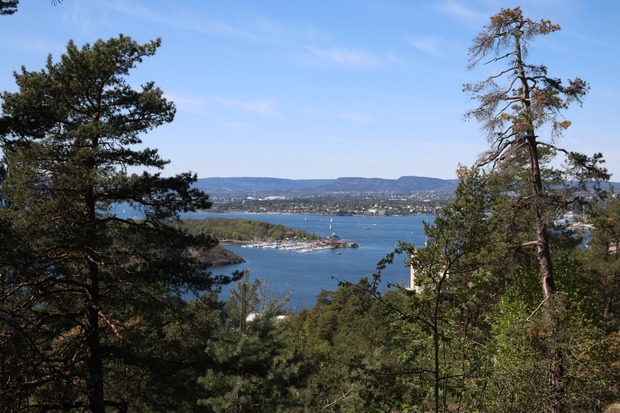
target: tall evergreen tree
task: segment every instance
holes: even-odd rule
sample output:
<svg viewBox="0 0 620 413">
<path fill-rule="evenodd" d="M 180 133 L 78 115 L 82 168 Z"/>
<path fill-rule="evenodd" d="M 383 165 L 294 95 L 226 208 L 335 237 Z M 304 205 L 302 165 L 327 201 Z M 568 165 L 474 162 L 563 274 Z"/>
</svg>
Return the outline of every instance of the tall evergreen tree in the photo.
<svg viewBox="0 0 620 413">
<path fill-rule="evenodd" d="M 464 89 L 481 105 L 467 113 L 482 123 L 482 128 L 487 134 L 491 149 L 480 158 L 480 165 L 491 165 L 494 170 L 505 172 L 521 185 L 514 187 L 519 191 L 513 205 L 530 211 L 535 230 L 535 240 L 530 244 L 535 246 L 544 304 L 543 309 L 547 322 L 547 342 L 550 355 L 549 384 L 550 411 L 556 413 L 565 411 L 564 376 L 563 355 L 558 344 L 559 330 L 555 273 L 552 264 L 548 225 L 549 219 L 548 208 L 552 193 L 545 185 L 543 174 L 545 156 L 563 153 L 573 168 L 571 172 L 578 172 L 580 178 L 608 179 L 606 171 L 600 168 L 601 154 L 596 154 L 591 159 L 581 154 L 569 152 L 554 145 L 555 139 L 570 125 L 570 121 L 562 120 L 559 115 L 573 103 L 580 103 L 590 86 L 578 77 L 564 85 L 561 80 L 548 75 L 547 67 L 528 63 L 528 46 L 533 39 L 560 30 L 560 26 L 547 20 L 536 22 L 523 16 L 521 8 L 502 9 L 500 13 L 491 17 L 490 23 L 474 40 L 470 50 L 470 68 L 476 67 L 480 62 L 506 65 L 496 73 L 480 83 L 465 85 Z M 547 127 L 551 132 L 551 140 L 544 140 L 540 135 Z M 519 176 L 525 165 L 529 176 Z"/>
<path fill-rule="evenodd" d="M 166 178 L 158 172 L 169 162 L 160 158 L 156 149 L 142 147 L 141 135 L 174 119 L 175 107 L 151 81 L 134 90 L 126 78 L 139 62 L 155 53 L 161 40 L 140 44 L 122 35 L 79 48 L 71 41 L 57 63 L 49 56 L 44 70 L 15 72 L 18 92 L 2 94 L 3 105 L 0 126 L 4 174 L 0 187 L 3 203 L 0 214 L 4 226 L 2 236 L 0 318 L 0 401 L 3 409 L 79 410 L 103 413 L 109 405 L 125 411 L 131 401 L 114 397 L 115 384 L 108 381 L 110 370 L 122 371 L 129 366 L 156 373 L 153 361 L 156 356 L 140 346 L 140 330 L 148 327 L 150 314 L 184 304 L 177 298 L 188 291 L 201 292 L 215 287 L 227 277 L 213 277 L 203 267 L 195 251 L 214 246 L 216 241 L 207 236 L 191 235 L 176 224 L 180 212 L 206 209 L 211 205 L 206 194 L 191 187 L 197 176 L 188 172 Z M 115 206 L 122 202 L 143 215 L 141 219 L 124 218 L 115 213 Z"/>
</svg>

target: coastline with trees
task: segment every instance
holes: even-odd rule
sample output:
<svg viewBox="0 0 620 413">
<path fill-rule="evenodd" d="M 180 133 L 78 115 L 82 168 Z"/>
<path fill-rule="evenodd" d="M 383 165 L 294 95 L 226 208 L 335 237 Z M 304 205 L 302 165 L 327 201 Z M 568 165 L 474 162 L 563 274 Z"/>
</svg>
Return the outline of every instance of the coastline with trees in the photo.
<svg viewBox="0 0 620 413">
<path fill-rule="evenodd" d="M 315 252 L 327 249 L 344 248 L 358 248 L 358 243 L 342 240 L 335 234 L 323 238 L 313 233 L 309 233 L 298 228 L 294 229 L 278 224 L 272 224 L 267 222 L 249 219 L 237 218 L 236 219 L 212 217 L 201 219 L 184 219 L 183 224 L 190 232 L 218 239 L 220 248 L 225 249 L 226 244 L 240 244 L 247 248 L 266 248 L 303 253 Z M 205 257 L 206 261 L 216 265 L 234 264 L 243 262 L 243 258 L 229 251 L 228 255 L 215 260 L 210 249 Z"/>
<path fill-rule="evenodd" d="M 585 185 L 609 180 L 601 153 L 588 156 L 558 146 L 559 135 L 571 124 L 560 115 L 585 96 L 589 85 L 578 77 L 565 83 L 549 75 L 547 66 L 531 64 L 527 50 L 535 39 L 560 31 L 556 23 L 529 20 L 518 7 L 494 14 L 469 49 L 471 68 L 487 63 L 495 74 L 463 88 L 479 105 L 467 114 L 481 123 L 490 145 L 473 167 L 459 166 L 455 197 L 438 210 L 433 223 L 424 224 L 425 247 L 402 242 L 378 264 L 372 277 L 340 282 L 336 291 L 323 291 L 312 307 L 294 314 L 284 311 L 288 295 L 274 296 L 262 280 L 251 280 L 247 271 L 224 275 L 211 274 L 205 254 L 217 247 L 219 238 L 254 242 L 257 238 L 321 241 L 317 235 L 251 220 L 183 220 L 180 215 L 212 208 L 208 194 L 194 186 L 198 177 L 189 171 L 167 178 L 159 173 L 169 162 L 143 143 L 143 135 L 173 120 L 177 108 L 152 81 L 134 87 L 128 78 L 142 61 L 153 56 L 161 44 L 159 38 L 142 44 L 125 35 L 80 46 L 71 41 L 60 58 L 49 57 L 41 70 L 22 69 L 15 74 L 16 90 L 2 93 L 0 193 L 0 411 L 5 412 L 306 412 L 591 413 L 613 408 L 620 398 L 620 199 L 595 184 L 594 197 L 581 197 Z M 555 215 L 575 207 L 588 211 L 592 224 L 586 249 L 581 233 L 553 228 Z M 385 269 L 400 264 L 415 271 L 414 285 L 380 289 Z M 118 216 L 109 207 L 124 202 L 142 214 L 141 220 Z M 0 14 L 14 14 L 19 1 L 0 2 Z M 228 300 L 221 301 L 218 294 L 229 284 L 234 286 Z"/>
</svg>

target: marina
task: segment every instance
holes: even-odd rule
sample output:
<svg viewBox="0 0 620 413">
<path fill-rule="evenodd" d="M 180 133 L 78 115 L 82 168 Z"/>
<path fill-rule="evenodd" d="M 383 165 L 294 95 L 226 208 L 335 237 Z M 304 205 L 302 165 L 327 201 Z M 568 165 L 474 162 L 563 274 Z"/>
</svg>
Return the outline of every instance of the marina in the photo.
<svg viewBox="0 0 620 413">
<path fill-rule="evenodd" d="M 288 310 L 297 311 L 313 307 L 322 290 L 337 290 L 340 281 L 356 282 L 363 277 L 372 278 L 377 269 L 377 263 L 395 248 L 398 241 L 410 242 L 417 246 L 423 246 L 425 240 L 423 222 L 432 222 L 434 216 L 410 216 L 394 217 L 364 216 L 342 217 L 318 215 L 295 214 L 193 213 L 192 218 L 212 216 L 258 220 L 300 229 L 318 235 L 322 239 L 306 244 L 300 240 L 277 244 L 257 242 L 227 244 L 223 246 L 246 259 L 244 263 L 211 268 L 214 274 L 230 274 L 234 271 L 249 270 L 250 279 L 260 278 L 266 282 L 272 294 L 279 296 L 289 295 Z M 405 256 L 394 259 L 394 264 L 382 271 L 380 290 L 388 289 L 397 284 L 409 285 L 410 269 L 404 265 Z M 320 248 L 322 241 L 331 237 L 336 231 L 337 235 L 333 241 L 352 240 L 359 248 Z M 222 299 L 226 299 L 233 285 L 223 287 L 221 294 Z M 307 253 L 303 248 L 311 248 Z"/>
<path fill-rule="evenodd" d="M 302 254 L 340 248 L 356 248 L 360 246 L 355 242 L 348 242 L 338 239 L 329 238 L 319 241 L 298 241 L 294 240 L 270 241 L 246 244 L 241 245 L 242 248 L 255 248 L 274 249 L 284 251 L 293 251 Z"/>
</svg>

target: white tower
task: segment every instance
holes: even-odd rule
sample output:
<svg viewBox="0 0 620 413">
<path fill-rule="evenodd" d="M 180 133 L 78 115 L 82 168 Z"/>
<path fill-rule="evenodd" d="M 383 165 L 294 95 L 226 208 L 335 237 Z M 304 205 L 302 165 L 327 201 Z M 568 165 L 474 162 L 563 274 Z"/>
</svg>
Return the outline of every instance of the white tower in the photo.
<svg viewBox="0 0 620 413">
<path fill-rule="evenodd" d="M 421 287 L 415 283 L 416 275 L 416 271 L 412 263 L 410 266 L 410 280 L 409 285 L 406 289 L 411 291 L 415 291 L 416 293 L 420 293 L 421 291 Z M 412 254 L 411 258 L 413 262 L 413 260 L 414 256 Z"/>
</svg>

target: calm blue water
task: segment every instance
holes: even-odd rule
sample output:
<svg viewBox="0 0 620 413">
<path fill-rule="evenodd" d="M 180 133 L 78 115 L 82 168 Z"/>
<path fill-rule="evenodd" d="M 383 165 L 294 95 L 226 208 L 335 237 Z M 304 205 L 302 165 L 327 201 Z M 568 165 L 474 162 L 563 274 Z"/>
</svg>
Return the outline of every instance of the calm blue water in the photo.
<svg viewBox="0 0 620 413">
<path fill-rule="evenodd" d="M 259 278 L 268 282 L 270 291 L 278 295 L 290 293 L 289 310 L 296 311 L 313 307 L 320 290 L 336 290 L 340 281 L 357 282 L 362 276 L 371 279 L 378 262 L 394 249 L 398 241 L 411 242 L 418 247 L 424 245 L 423 221 L 432 222 L 433 216 L 379 217 L 364 216 L 344 217 L 338 216 L 230 213 L 226 214 L 202 213 L 195 213 L 190 216 L 196 218 L 210 217 L 243 218 L 258 220 L 313 232 L 320 236 L 328 236 L 334 232 L 344 240 L 359 243 L 361 248 L 328 250 L 302 254 L 295 252 L 256 248 L 243 248 L 239 245 L 227 245 L 226 247 L 244 258 L 247 262 L 237 265 L 214 267 L 211 272 L 218 274 L 229 274 L 236 270 L 249 269 L 251 279 Z M 387 283 L 407 285 L 409 280 L 409 269 L 404 266 L 405 257 L 401 256 L 383 273 L 382 286 Z M 227 299 L 231 286 L 222 291 L 220 298 Z"/>
</svg>

